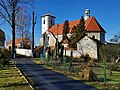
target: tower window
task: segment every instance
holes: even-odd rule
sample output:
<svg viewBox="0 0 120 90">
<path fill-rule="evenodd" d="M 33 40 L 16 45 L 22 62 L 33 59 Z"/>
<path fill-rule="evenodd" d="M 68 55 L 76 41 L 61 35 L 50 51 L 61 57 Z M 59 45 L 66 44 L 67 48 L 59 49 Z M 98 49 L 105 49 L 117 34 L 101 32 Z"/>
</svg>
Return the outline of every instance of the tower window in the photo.
<svg viewBox="0 0 120 90">
<path fill-rule="evenodd" d="M 43 20 L 43 24 L 45 24 L 45 20 Z"/>
<path fill-rule="evenodd" d="M 53 25 L 52 20 L 51 21 L 51 25 Z"/>
</svg>

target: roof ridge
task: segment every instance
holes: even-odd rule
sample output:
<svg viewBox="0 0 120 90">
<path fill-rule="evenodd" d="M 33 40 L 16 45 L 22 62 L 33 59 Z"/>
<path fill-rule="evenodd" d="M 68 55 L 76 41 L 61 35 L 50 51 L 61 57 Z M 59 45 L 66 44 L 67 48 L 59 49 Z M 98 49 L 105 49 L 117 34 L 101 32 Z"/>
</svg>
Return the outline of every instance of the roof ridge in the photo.
<svg viewBox="0 0 120 90">
<path fill-rule="evenodd" d="M 91 20 L 89 21 L 89 24 L 87 25 L 86 30 L 89 26 L 93 18 L 93 16 L 91 16 L 89 19 Z M 91 18 L 91 19 L 90 19 Z M 86 20 L 87 21 L 87 20 Z"/>
<path fill-rule="evenodd" d="M 99 24 L 97 20 L 95 18 L 96 23 L 97 21 L 98 27 L 102 32 L 106 32 L 103 27 Z"/>
</svg>

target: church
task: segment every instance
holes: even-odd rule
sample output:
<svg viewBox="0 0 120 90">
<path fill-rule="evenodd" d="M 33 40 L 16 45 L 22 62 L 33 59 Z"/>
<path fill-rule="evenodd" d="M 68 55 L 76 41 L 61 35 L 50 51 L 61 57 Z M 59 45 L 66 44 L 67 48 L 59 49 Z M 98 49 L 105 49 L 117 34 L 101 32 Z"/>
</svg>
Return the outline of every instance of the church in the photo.
<svg viewBox="0 0 120 90">
<path fill-rule="evenodd" d="M 42 35 L 40 39 L 40 46 L 44 47 L 43 48 L 43 53 L 42 53 L 46 58 L 47 54 L 47 47 L 51 47 L 52 50 L 54 50 L 56 43 L 56 42 L 60 42 L 64 47 L 63 55 L 66 56 L 71 56 L 71 51 L 73 54 L 72 56 L 78 58 L 83 55 L 88 54 L 91 58 L 95 58 L 98 59 L 98 55 L 99 51 L 98 53 L 99 44 L 101 43 L 105 43 L 105 34 L 106 32 L 96 19 L 95 17 L 90 15 L 90 10 L 88 9 L 87 8 L 84 12 L 84 18 L 85 24 L 86 36 L 85 36 L 79 40 L 79 42 L 77 44 L 77 48 L 69 48 L 68 43 L 67 41 L 63 41 L 62 42 L 63 28 L 64 23 L 60 24 L 55 24 L 55 18 L 57 18 L 50 13 L 48 13 L 46 14 L 41 17 L 42 21 Z M 70 29 L 68 34 L 66 35 L 69 36 L 71 34 L 73 26 L 77 26 L 75 25 L 79 24 L 80 20 L 76 20 L 74 21 L 70 21 L 69 23 L 69 27 Z"/>
</svg>

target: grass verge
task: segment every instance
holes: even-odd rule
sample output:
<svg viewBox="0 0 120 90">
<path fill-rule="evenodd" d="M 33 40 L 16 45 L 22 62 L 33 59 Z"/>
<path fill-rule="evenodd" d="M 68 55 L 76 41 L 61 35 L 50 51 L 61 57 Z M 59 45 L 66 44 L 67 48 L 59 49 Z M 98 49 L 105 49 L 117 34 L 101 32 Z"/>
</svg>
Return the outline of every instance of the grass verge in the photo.
<svg viewBox="0 0 120 90">
<path fill-rule="evenodd" d="M 106 87 L 103 82 L 104 82 L 104 76 L 103 63 L 98 63 L 97 66 L 93 67 L 92 67 L 98 79 L 98 80 L 94 82 L 82 80 L 81 80 L 78 75 L 77 78 L 75 75 L 66 73 L 66 72 L 58 70 L 56 70 L 51 67 L 49 67 L 43 64 L 43 63 L 40 59 L 36 58 L 35 57 L 34 62 L 43 66 L 48 69 L 50 69 L 56 72 L 66 75 L 68 77 L 72 78 L 76 80 L 79 80 L 86 84 L 96 87 L 97 89 L 104 90 L 120 90 L 120 72 L 116 71 L 112 71 L 113 75 L 110 76 L 108 73 L 109 73 L 109 70 L 106 71 L 107 75 L 107 82 Z"/>
<path fill-rule="evenodd" d="M 2 70 L 0 70 L 0 90 L 33 90 L 31 88 L 24 78 L 24 76 L 20 74 L 20 71 L 16 68 L 15 67 L 13 64 L 8 65 L 10 66 L 4 66 L 6 67 Z"/>
</svg>

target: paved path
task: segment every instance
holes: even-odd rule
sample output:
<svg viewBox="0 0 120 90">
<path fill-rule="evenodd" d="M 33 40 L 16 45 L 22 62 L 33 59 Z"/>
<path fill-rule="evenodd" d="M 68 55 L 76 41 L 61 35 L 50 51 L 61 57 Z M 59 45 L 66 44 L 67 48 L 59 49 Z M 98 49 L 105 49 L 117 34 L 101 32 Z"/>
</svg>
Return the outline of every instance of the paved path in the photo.
<svg viewBox="0 0 120 90">
<path fill-rule="evenodd" d="M 16 59 L 12 60 L 17 64 L 18 67 L 31 82 L 32 80 L 32 83 L 35 89 L 37 86 L 37 90 L 97 90 L 94 87 L 90 86 L 87 85 L 82 83 L 82 82 L 74 80 L 65 76 L 65 75 L 60 74 L 47 69 L 39 65 L 35 64 L 32 60 L 33 59 L 27 58 L 19 58 L 21 59 Z"/>
</svg>

